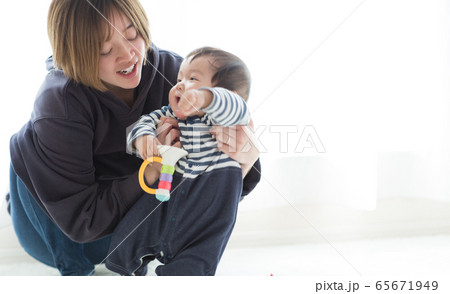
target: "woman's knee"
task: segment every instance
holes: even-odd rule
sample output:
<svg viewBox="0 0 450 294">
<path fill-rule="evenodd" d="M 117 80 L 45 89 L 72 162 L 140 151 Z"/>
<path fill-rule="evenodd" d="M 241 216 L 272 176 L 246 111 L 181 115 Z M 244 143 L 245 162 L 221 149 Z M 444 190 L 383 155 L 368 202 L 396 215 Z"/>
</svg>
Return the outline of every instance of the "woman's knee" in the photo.
<svg viewBox="0 0 450 294">
<path fill-rule="evenodd" d="M 11 166 L 10 183 L 10 193 L 11 215 L 13 227 L 19 242 L 23 249 L 31 256 L 37 260 L 47 265 L 54 267 L 54 263 L 53 258 L 44 241 L 36 230 L 27 213 L 22 202 L 22 198 L 31 196 L 27 195 L 19 195 L 23 193 L 23 189 L 19 189 L 19 185 L 23 185 Z"/>
</svg>

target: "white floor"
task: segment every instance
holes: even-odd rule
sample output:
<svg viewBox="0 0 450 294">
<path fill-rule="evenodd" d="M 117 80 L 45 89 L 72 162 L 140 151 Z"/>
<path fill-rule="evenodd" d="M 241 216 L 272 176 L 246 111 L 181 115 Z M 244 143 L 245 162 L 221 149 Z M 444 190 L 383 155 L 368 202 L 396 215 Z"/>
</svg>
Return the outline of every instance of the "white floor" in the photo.
<svg viewBox="0 0 450 294">
<path fill-rule="evenodd" d="M 265 211 L 241 212 L 237 225 L 217 272 L 221 276 L 271 276 L 286 276 L 299 275 L 303 276 L 332 275 L 381 275 L 386 276 L 397 275 L 450 275 L 450 222 L 446 215 L 450 210 L 438 203 L 432 208 L 434 218 L 428 222 L 422 219 L 419 225 L 408 218 L 415 208 L 424 210 L 424 203 L 416 202 L 404 216 L 390 219 L 386 214 L 381 214 L 381 222 L 373 215 L 351 215 L 347 211 L 335 212 L 340 221 L 335 218 L 325 222 L 317 211 L 304 207 L 304 216 L 310 221 L 305 223 L 294 209 L 287 207 Z M 11 224 L 0 228 L 0 275 L 30 275 L 34 276 L 51 275 L 59 275 L 56 270 L 36 262 L 23 251 L 16 240 Z M 102 266 L 97 266 L 95 275 L 114 275 Z M 276 225 L 275 218 L 286 220 L 286 225 Z M 381 204 L 379 212 L 390 211 Z M 415 219 L 424 217 L 415 213 Z M 355 218 L 359 220 L 356 225 Z M 158 265 L 154 263 L 153 269 Z"/>
<path fill-rule="evenodd" d="M 327 243 L 312 244 L 303 244 L 280 246 L 268 246 L 252 248 L 228 248 L 224 255 L 216 274 L 228 276 L 241 275 L 260 275 L 264 276 L 277 275 L 299 275 L 306 276 L 329 275 L 384 275 L 390 276 L 409 275 L 433 276 L 450 275 L 450 235 L 405 238 L 395 238 L 334 243 L 333 245 L 338 248 L 340 255 Z M 29 276 L 50 275 L 58 275 L 58 271 L 35 261 L 18 248 L 10 249 L 2 248 L 0 252 L 0 275 L 25 275 Z M 97 266 L 95 275 L 114 275 L 103 266 Z M 153 269 L 158 265 L 154 264 Z"/>
</svg>

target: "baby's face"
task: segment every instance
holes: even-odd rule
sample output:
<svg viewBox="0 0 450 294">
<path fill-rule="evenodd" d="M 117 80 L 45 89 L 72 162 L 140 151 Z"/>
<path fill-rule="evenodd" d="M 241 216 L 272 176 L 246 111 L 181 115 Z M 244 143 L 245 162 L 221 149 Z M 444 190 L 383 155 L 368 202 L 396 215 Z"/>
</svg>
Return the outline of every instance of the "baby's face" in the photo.
<svg viewBox="0 0 450 294">
<path fill-rule="evenodd" d="M 212 67 L 211 64 L 213 60 L 205 56 L 201 56 L 193 60 L 184 60 L 182 63 L 178 74 L 177 83 L 169 92 L 169 103 L 176 116 L 181 119 L 186 119 L 186 117 L 179 111 L 178 104 L 184 93 L 189 90 L 196 89 L 203 87 L 213 87 L 211 80 L 215 72 Z"/>
</svg>

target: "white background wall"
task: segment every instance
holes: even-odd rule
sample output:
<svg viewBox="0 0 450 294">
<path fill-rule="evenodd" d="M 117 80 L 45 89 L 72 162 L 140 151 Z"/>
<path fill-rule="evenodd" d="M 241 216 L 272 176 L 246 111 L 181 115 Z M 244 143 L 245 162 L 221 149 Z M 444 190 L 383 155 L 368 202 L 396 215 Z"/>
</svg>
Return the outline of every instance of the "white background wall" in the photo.
<svg viewBox="0 0 450 294">
<path fill-rule="evenodd" d="M 252 72 L 253 86 L 249 103 L 264 151 L 261 155 L 263 163 L 263 180 L 255 192 L 256 196 L 243 203 L 244 210 L 301 201 L 306 202 L 337 203 L 365 209 L 374 209 L 376 198 L 397 196 L 420 197 L 450 201 L 449 104 L 449 5 L 445 0 L 422 1 L 388 0 L 296 1 L 150 1 L 142 0 L 150 20 L 153 41 L 159 46 L 185 55 L 193 49 L 205 45 L 217 46 L 235 53 L 246 62 Z M 35 94 L 45 74 L 44 61 L 51 53 L 46 32 L 46 15 L 50 1 L 9 1 L 0 11 L 2 33 L 0 51 L 3 68 L 0 72 L 1 94 L 3 105 L 0 109 L 0 193 L 8 191 L 9 139 L 29 118 Z M 320 153 L 314 148 L 306 148 L 301 154 L 295 151 L 301 141 L 304 146 L 318 147 L 318 138 L 327 152 Z M 302 137 L 305 126 L 313 126 L 318 137 Z"/>
</svg>

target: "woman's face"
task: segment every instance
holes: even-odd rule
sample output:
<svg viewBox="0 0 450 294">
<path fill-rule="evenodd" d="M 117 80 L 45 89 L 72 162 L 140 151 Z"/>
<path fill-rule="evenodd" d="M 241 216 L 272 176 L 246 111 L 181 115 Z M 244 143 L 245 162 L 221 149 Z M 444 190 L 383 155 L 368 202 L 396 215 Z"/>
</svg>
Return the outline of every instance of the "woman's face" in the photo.
<svg viewBox="0 0 450 294">
<path fill-rule="evenodd" d="M 112 20 L 110 20 L 113 27 L 110 40 L 105 41 L 102 47 L 99 66 L 99 77 L 104 82 L 108 89 L 113 90 L 117 87 L 124 89 L 133 89 L 137 87 L 140 82 L 143 59 L 145 56 L 145 42 L 134 27 L 129 19 L 119 12 L 114 11 Z"/>
</svg>

